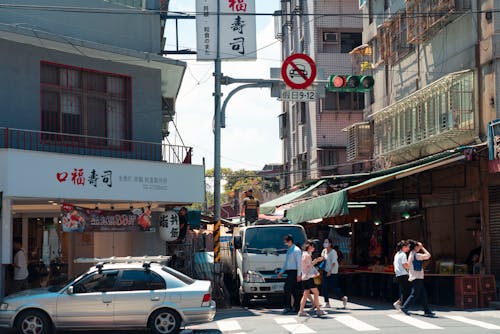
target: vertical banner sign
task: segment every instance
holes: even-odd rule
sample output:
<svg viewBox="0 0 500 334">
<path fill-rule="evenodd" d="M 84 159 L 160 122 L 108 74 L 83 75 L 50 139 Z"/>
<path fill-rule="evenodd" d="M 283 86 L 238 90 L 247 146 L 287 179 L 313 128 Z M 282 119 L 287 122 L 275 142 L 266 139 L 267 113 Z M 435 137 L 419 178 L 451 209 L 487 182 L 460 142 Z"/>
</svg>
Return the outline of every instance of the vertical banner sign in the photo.
<svg viewBox="0 0 500 334">
<path fill-rule="evenodd" d="M 215 60 L 217 48 L 217 1 L 220 1 L 220 58 L 223 60 L 256 60 L 256 27 L 255 6 L 255 0 L 196 0 L 196 18 L 197 40 L 197 60 Z"/>
</svg>

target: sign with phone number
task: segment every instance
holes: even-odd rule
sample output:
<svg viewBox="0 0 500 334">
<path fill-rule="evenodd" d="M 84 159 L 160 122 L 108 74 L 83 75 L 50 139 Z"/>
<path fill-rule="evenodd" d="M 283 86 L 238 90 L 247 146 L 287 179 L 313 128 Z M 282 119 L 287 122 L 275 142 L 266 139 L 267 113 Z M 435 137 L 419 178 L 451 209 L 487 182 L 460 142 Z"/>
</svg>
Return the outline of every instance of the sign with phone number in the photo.
<svg viewBox="0 0 500 334">
<path fill-rule="evenodd" d="M 281 99 L 279 100 L 286 101 L 311 101 L 316 100 L 317 96 L 317 94 L 315 90 L 282 90 L 281 95 Z"/>
</svg>

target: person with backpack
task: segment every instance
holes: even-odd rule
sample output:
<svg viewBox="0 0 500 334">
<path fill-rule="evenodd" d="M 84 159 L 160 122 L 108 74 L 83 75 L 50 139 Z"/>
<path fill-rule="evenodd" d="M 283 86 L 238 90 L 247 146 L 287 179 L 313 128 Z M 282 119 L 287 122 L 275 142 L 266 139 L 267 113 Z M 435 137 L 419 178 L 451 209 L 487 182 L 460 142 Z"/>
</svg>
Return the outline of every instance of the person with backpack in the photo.
<svg viewBox="0 0 500 334">
<path fill-rule="evenodd" d="M 245 218 L 245 224 L 248 225 L 254 222 L 258 219 L 260 212 L 260 202 L 253 195 L 253 189 L 248 189 L 245 193 L 246 197 L 243 200 L 240 212 L 240 216 Z"/>
<path fill-rule="evenodd" d="M 427 300 L 427 292 L 424 283 L 424 276 L 423 261 L 430 259 L 431 255 L 425 248 L 422 243 L 414 240 L 408 240 L 410 252 L 407 262 L 409 266 L 408 269 L 409 277 L 412 287 L 410 295 L 401 307 L 401 311 L 407 315 L 409 315 L 409 308 L 414 304 L 416 299 L 420 299 L 424 310 L 424 315 L 432 317 L 436 315 L 430 310 Z"/>
</svg>

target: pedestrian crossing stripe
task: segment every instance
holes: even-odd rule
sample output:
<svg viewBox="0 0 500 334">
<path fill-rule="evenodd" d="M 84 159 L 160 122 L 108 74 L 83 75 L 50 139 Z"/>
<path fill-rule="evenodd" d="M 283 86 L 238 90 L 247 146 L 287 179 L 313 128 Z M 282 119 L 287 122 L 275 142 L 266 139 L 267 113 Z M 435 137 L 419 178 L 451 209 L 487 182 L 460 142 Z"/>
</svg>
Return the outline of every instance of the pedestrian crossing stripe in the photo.
<svg viewBox="0 0 500 334">
<path fill-rule="evenodd" d="M 500 326 L 499 326 L 481 321 L 477 320 L 470 319 L 462 316 L 458 316 L 446 315 L 444 317 L 457 321 L 473 325 L 487 329 L 500 329 Z"/>
<path fill-rule="evenodd" d="M 463 316 L 445 314 L 441 314 L 433 323 L 419 319 L 414 317 L 401 314 L 385 314 L 384 317 L 388 317 L 404 324 L 424 330 L 441 330 L 446 329 L 435 324 L 440 319 L 448 319 L 470 325 L 486 329 L 500 330 L 500 326 L 490 323 L 478 320 L 468 318 Z M 307 326 L 296 317 L 291 316 L 287 317 L 279 317 L 273 318 L 274 322 L 291 334 L 313 334 L 318 332 L 313 328 L 313 323 L 308 322 Z M 331 314 L 324 317 L 335 321 L 358 332 L 373 331 L 380 331 L 381 329 L 373 326 L 350 315 L 333 315 Z M 221 320 L 216 322 L 220 331 L 226 334 L 245 334 L 245 329 L 248 333 L 248 328 L 242 329 L 237 320 Z M 196 329 L 201 328 L 196 325 Z"/>
<path fill-rule="evenodd" d="M 237 321 L 235 320 L 225 320 L 221 321 L 217 321 L 217 324 L 220 330 L 220 331 L 224 332 L 241 331 L 241 327 Z"/>
<path fill-rule="evenodd" d="M 407 315 L 396 314 L 392 314 L 387 316 L 397 320 L 405 323 L 412 326 L 422 329 L 445 329 L 443 328 L 438 326 L 412 317 L 407 316 Z"/>
<path fill-rule="evenodd" d="M 360 320 L 353 317 L 353 316 L 344 315 L 342 316 L 338 316 L 334 317 L 335 320 L 357 331 L 378 331 L 379 329 L 368 324 Z"/>
<path fill-rule="evenodd" d="M 307 326 L 303 324 L 287 324 L 281 326 L 286 329 L 289 333 L 296 334 L 312 334 L 317 332 L 313 330 Z"/>
</svg>

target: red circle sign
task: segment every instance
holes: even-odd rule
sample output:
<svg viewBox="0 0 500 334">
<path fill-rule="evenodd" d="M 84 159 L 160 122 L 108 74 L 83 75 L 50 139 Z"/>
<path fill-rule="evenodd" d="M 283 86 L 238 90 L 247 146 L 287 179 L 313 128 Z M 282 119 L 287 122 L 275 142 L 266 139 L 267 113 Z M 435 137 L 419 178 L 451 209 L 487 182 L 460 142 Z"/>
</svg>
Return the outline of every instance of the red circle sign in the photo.
<svg viewBox="0 0 500 334">
<path fill-rule="evenodd" d="M 309 56 L 305 54 L 297 53 L 298 54 L 293 54 L 286 58 L 281 68 L 281 75 L 286 84 L 290 87 L 294 89 L 303 89 L 311 85 L 315 79 L 317 70 L 314 62 Z"/>
</svg>

